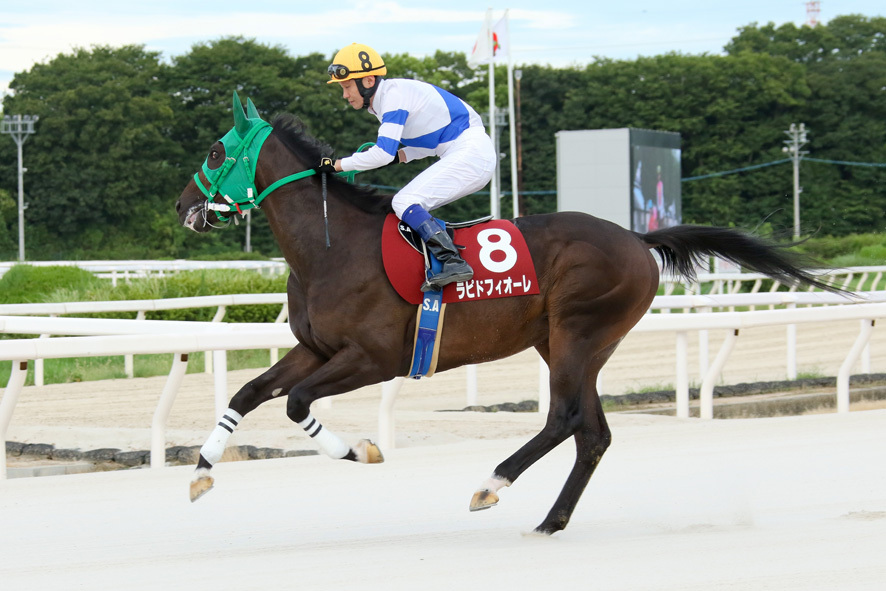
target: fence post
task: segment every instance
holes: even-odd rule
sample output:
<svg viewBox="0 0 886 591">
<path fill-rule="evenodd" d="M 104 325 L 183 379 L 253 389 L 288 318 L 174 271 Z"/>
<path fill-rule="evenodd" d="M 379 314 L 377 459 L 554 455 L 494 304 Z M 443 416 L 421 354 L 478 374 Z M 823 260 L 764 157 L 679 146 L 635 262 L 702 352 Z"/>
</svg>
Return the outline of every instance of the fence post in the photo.
<svg viewBox="0 0 886 591">
<path fill-rule="evenodd" d="M 211 352 L 214 365 L 214 383 L 216 420 L 220 420 L 227 406 L 228 401 L 227 396 L 227 350 L 217 350 Z"/>
<path fill-rule="evenodd" d="M 711 367 L 707 373 L 702 384 L 700 394 L 700 418 L 705 419 L 713 419 L 713 391 L 716 380 L 718 379 L 725 364 L 734 347 L 736 341 L 740 331 L 736 329 L 727 334 L 726 338 Z"/>
<path fill-rule="evenodd" d="M 0 476 L 0 480 L 6 479 L 7 474 L 6 459 L 6 436 L 13 412 L 27 375 L 28 363 L 26 360 L 13 360 L 10 377 L 2 399 L 0 399 L 0 445 Z"/>
<path fill-rule="evenodd" d="M 124 359 L 125 373 L 128 378 L 134 378 L 134 355 L 128 354 L 124 355 Z M 143 321 L 146 317 L 146 310 L 138 310 L 137 313 L 136 320 Z"/>
<path fill-rule="evenodd" d="M 837 384 L 837 413 L 845 413 L 849 412 L 850 403 L 849 380 L 852 368 L 871 337 L 875 321 L 871 319 L 862 320 L 861 330 L 854 344 L 846 358 L 842 364 L 838 373 Z"/>
<path fill-rule="evenodd" d="M 175 353 L 173 357 L 172 367 L 154 413 L 152 421 L 150 467 L 156 468 L 165 467 L 165 427 L 174 401 L 187 368 L 188 354 Z"/>
<path fill-rule="evenodd" d="M 786 329 L 787 331 L 787 379 L 794 380 L 797 378 L 797 328 L 796 324 L 789 324 Z M 789 302 L 786 306 L 787 309 L 795 309 L 797 304 Z"/>
<path fill-rule="evenodd" d="M 539 393 L 538 412 L 540 413 L 547 414 L 550 407 L 550 373 L 548 365 L 540 355 L 539 358 Z"/>
<path fill-rule="evenodd" d="M 676 382 L 675 386 L 676 416 L 679 418 L 689 418 L 689 391 L 688 368 L 688 344 L 687 333 L 679 330 L 676 334 Z"/>
<path fill-rule="evenodd" d="M 395 401 L 405 378 L 401 377 L 397 377 L 382 384 L 382 394 L 379 412 L 379 444 L 382 449 L 395 449 L 395 429 L 393 413 L 393 409 Z"/>
<path fill-rule="evenodd" d="M 213 373 L 213 352 L 207 351 L 205 354 L 205 365 L 204 369 L 205 373 Z M 226 306 L 220 304 L 211 322 L 221 322 L 226 312 Z"/>
</svg>

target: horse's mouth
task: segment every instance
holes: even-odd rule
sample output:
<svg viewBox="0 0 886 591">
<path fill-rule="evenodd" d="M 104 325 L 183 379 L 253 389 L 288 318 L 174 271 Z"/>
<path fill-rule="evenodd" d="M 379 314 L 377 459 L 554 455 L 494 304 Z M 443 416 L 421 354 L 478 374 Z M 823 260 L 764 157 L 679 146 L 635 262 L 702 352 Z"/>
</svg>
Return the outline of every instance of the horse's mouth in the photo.
<svg viewBox="0 0 886 591">
<path fill-rule="evenodd" d="M 195 227 L 199 217 L 203 209 L 201 205 L 198 204 L 191 207 L 188 211 L 181 225 L 194 231 L 200 231 Z"/>
</svg>

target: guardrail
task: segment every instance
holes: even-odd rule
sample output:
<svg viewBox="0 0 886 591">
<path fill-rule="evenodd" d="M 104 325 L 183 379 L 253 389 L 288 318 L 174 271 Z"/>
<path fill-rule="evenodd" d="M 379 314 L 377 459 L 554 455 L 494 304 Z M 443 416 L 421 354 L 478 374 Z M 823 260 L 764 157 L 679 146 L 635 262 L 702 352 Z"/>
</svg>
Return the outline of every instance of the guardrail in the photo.
<svg viewBox="0 0 886 591">
<path fill-rule="evenodd" d="M 162 467 L 165 463 L 165 424 L 187 367 L 189 351 L 213 351 L 218 377 L 226 374 L 226 351 L 231 350 L 295 346 L 296 340 L 286 325 L 243 326 L 231 325 L 209 325 L 202 323 L 186 332 L 168 332 L 149 335 L 147 331 L 162 330 L 160 325 L 150 325 L 143 334 L 105 336 L 65 337 L 54 339 L 23 339 L 0 341 L 0 360 L 12 360 L 12 371 L 0 405 L 0 439 L 5 443 L 7 430 L 27 373 L 28 360 L 39 358 L 83 357 L 128 354 L 151 354 L 174 353 L 173 364 L 154 414 L 152 424 L 151 468 Z M 224 388 L 216 388 L 215 397 L 216 416 L 220 417 L 227 405 L 226 383 Z M 4 444 L 0 449 L 0 478 L 6 478 L 6 453 Z M 19 319 L 6 318 L 1 321 L 8 323 Z M 141 321 L 161 324 L 165 321 Z M 178 328 L 170 325 L 165 330 Z"/>
<path fill-rule="evenodd" d="M 283 259 L 257 261 L 253 260 L 233 261 L 202 261 L 178 259 L 174 260 L 103 260 L 81 261 L 37 261 L 24 263 L 0 262 L 0 277 L 14 265 L 25 264 L 36 266 L 75 266 L 110 280 L 115 287 L 118 281 L 177 273 L 182 271 L 228 269 L 251 270 L 270 275 L 286 274 L 290 268 Z M 744 290 L 746 284 L 751 283 L 750 292 L 757 293 L 767 277 L 761 274 L 749 273 L 716 273 L 700 272 L 697 282 L 690 284 L 680 277 L 665 275 L 660 279 L 665 295 L 671 295 L 679 285 L 686 293 L 697 294 L 704 292 L 712 294 L 737 293 Z M 884 280 L 886 266 L 833 268 L 822 272 L 822 277 L 833 277 L 844 289 L 858 277 L 858 284 L 853 288 L 857 291 L 874 291 L 886 288 Z M 774 280 L 769 291 L 779 291 L 781 284 Z"/>
<path fill-rule="evenodd" d="M 226 373 L 226 350 L 294 346 L 295 340 L 286 324 L 257 325 L 106 319 L 0 317 L 0 332 L 44 334 L 48 331 L 86 334 L 141 333 L 137 336 L 102 336 L 0 341 L 0 360 L 13 360 L 13 367 L 8 386 L 0 406 L 0 434 L 4 437 L 18 393 L 24 383 L 28 359 L 173 352 L 177 355 L 160 403 L 174 395 L 184 371 L 180 365 L 188 360 L 185 351 L 213 351 L 217 371 L 216 406 L 218 413 L 225 409 L 227 386 L 218 382 Z M 713 388 L 742 328 L 854 319 L 862 321 L 862 330 L 840 369 L 837 395 L 839 412 L 848 411 L 848 387 L 849 371 L 866 346 L 877 318 L 886 317 L 886 303 L 865 303 L 850 305 L 824 305 L 846 299 L 832 294 L 810 293 L 728 296 L 672 296 L 658 302 L 659 307 L 708 308 L 773 301 L 777 298 L 790 304 L 822 305 L 809 308 L 780 310 L 694 314 L 647 314 L 632 331 L 637 332 L 674 332 L 676 336 L 677 365 L 676 370 L 677 416 L 688 417 L 689 402 L 687 350 L 687 335 L 689 331 L 726 330 L 730 332 L 712 366 L 706 371 L 701 390 L 701 417 L 711 419 Z M 379 438 L 383 447 L 393 447 L 393 403 L 403 378 L 399 378 L 383 385 L 379 417 Z M 549 402 L 546 377 L 543 373 L 540 377 L 539 412 L 546 412 Z M 869 301 L 886 299 L 883 293 L 861 294 Z"/>
<path fill-rule="evenodd" d="M 238 270 L 250 270 L 270 275 L 279 275 L 289 272 L 288 264 L 281 260 L 203 261 L 177 259 L 179 260 L 101 260 L 79 261 L 30 261 L 25 263 L 11 262 L 0 262 L 0 277 L 14 265 L 25 264 L 32 266 L 74 266 L 91 272 L 100 277 L 110 279 L 115 287 L 119 279 L 125 280 L 155 276 L 159 277 L 184 271 L 229 269 Z"/>
<path fill-rule="evenodd" d="M 62 315 L 125 312 L 137 312 L 136 320 L 141 321 L 145 320 L 147 312 L 178 309 L 213 307 L 217 308 L 212 322 L 217 323 L 222 321 L 229 306 L 242 305 L 279 304 L 281 309 L 274 323 L 282 323 L 288 319 L 287 293 L 271 293 L 269 294 L 243 294 L 140 300 L 122 300 L 57 303 L 0 304 L 0 316 L 12 316 L 23 315 L 56 317 Z M 19 332 L 11 330 L 0 331 L 15 334 L 40 334 L 43 339 L 53 335 L 94 334 L 79 332 L 72 333 L 57 329 L 58 325 L 51 323 L 45 325 L 46 331 L 23 330 Z M 35 385 L 44 385 L 43 360 L 38 358 L 35 362 Z M 133 377 L 134 373 L 133 355 L 124 355 L 124 370 L 127 377 Z M 270 365 L 276 363 L 278 356 L 278 348 L 270 348 Z M 212 358 L 207 354 L 205 365 L 205 373 L 212 373 Z M 126 334 L 125 330 L 115 334 Z"/>
<path fill-rule="evenodd" d="M 788 325 L 789 337 L 793 334 L 793 351 L 789 351 L 796 372 L 796 324 L 852 319 L 861 321 L 861 329 L 856 341 L 844 360 L 837 377 L 837 412 L 849 412 L 849 378 L 851 369 L 862 354 L 868 355 L 865 372 L 869 372 L 869 352 L 867 347 L 876 319 L 886 317 L 886 303 L 861 303 L 856 304 L 823 306 L 798 309 L 690 314 L 646 314 L 631 331 L 635 333 L 674 332 L 676 336 L 676 413 L 678 417 L 689 418 L 688 332 L 696 331 L 704 335 L 705 362 L 700 397 L 700 416 L 704 419 L 713 418 L 713 389 L 742 329 L 753 327 Z M 381 407 L 379 418 L 379 443 L 389 449 L 394 444 L 393 403 L 405 378 L 396 378 L 383 384 Z M 695 303 L 701 303 L 703 309 L 727 303 L 726 296 L 671 296 L 667 304 L 690 308 Z M 707 330 L 727 330 L 728 335 L 712 365 L 707 366 Z M 546 364 L 539 360 L 539 412 L 547 413 L 550 403 L 549 374 Z M 811 304 L 826 303 L 834 299 L 834 294 L 794 294 L 797 300 L 794 304 L 805 302 Z M 468 405 L 476 404 L 476 376 L 472 377 L 469 365 L 468 382 Z M 875 294 L 862 294 L 881 301 L 885 299 L 883 291 Z M 742 299 L 731 298 L 733 305 L 742 305 Z M 847 301 L 841 296 L 835 296 L 840 301 Z M 770 301 L 758 296 L 757 300 Z"/>
<path fill-rule="evenodd" d="M 689 284 L 680 276 L 662 275 L 660 282 L 665 295 L 670 295 L 680 285 L 687 294 L 700 294 L 704 291 L 710 295 L 717 294 L 737 293 L 745 290 L 746 284 L 751 283 L 747 291 L 756 294 L 761 288 L 764 280 L 772 281 L 769 292 L 777 292 L 783 285 L 779 282 L 759 273 L 709 273 L 703 272 L 697 274 L 697 281 Z M 884 278 L 886 274 L 886 266 L 865 266 L 863 267 L 848 267 L 823 271 L 819 274 L 820 278 L 831 278 L 837 286 L 847 290 L 857 277 L 859 282 L 853 287 L 853 291 L 875 291 L 886 289 Z M 797 287 L 790 287 L 789 291 L 797 291 Z M 810 287 L 809 291 L 816 289 Z"/>
<path fill-rule="evenodd" d="M 677 416 L 689 417 L 689 398 L 687 353 L 687 335 L 688 331 L 720 329 L 727 331 L 727 336 L 714 362 L 705 374 L 700 391 L 701 418 L 712 418 L 712 397 L 713 387 L 734 346 L 740 331 L 745 328 L 843 320 L 858 320 L 862 322 L 859 336 L 841 366 L 837 380 L 837 412 L 847 412 L 849 407 L 849 373 L 869 341 L 875 320 L 886 317 L 886 303 L 868 303 L 864 304 L 797 309 L 682 315 L 678 316 L 660 315 L 646 315 L 632 330 L 636 332 L 675 332 L 677 336 L 677 378 L 676 382 Z"/>
<path fill-rule="evenodd" d="M 213 322 L 220 322 L 224 317 L 228 305 L 281 304 L 281 310 L 274 322 L 284 322 L 288 317 L 286 293 L 273 294 L 244 294 L 149 300 L 26 304 L 0 305 L 0 315 L 51 315 L 136 311 L 138 320 L 143 320 L 149 311 L 204 307 L 217 307 Z M 853 299 L 827 292 L 777 292 L 694 295 L 657 295 L 650 308 L 666 314 L 678 309 L 684 312 L 708 312 L 725 309 L 732 311 L 737 307 L 746 307 L 752 310 L 759 306 L 794 308 L 798 306 L 833 305 L 851 302 L 886 302 L 886 291 L 854 294 Z M 787 354 L 786 375 L 789 380 L 797 377 L 797 361 L 796 324 L 787 324 Z M 708 366 L 708 331 L 703 329 L 699 331 L 699 365 L 702 377 Z M 68 334 L 94 334 L 81 332 L 72 333 L 60 330 L 58 324 L 44 324 L 46 330 L 22 330 L 21 334 L 39 334 L 43 337 Z M 477 404 L 476 368 L 468 367 L 467 405 Z M 43 385 L 43 361 L 39 358 L 35 363 L 35 385 Z M 132 355 L 125 355 L 125 374 L 131 378 L 134 373 Z M 206 373 L 212 373 L 212 357 L 207 353 L 205 367 Z M 270 352 L 270 365 L 276 363 L 279 350 L 272 348 Z M 869 352 L 866 348 L 862 356 L 869 366 Z"/>
</svg>

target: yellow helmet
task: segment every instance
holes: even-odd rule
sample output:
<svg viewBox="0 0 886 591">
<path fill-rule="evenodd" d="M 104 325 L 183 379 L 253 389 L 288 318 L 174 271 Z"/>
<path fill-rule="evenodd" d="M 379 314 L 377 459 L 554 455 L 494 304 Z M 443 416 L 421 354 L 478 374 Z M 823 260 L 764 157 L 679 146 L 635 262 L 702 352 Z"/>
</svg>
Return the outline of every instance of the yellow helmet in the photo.
<svg viewBox="0 0 886 591">
<path fill-rule="evenodd" d="M 331 78 L 327 83 L 341 82 L 347 80 L 362 78 L 368 76 L 384 76 L 387 72 L 383 59 L 374 49 L 366 45 L 354 43 L 339 51 L 335 56 L 332 64 L 328 68 L 328 72 Z"/>
</svg>

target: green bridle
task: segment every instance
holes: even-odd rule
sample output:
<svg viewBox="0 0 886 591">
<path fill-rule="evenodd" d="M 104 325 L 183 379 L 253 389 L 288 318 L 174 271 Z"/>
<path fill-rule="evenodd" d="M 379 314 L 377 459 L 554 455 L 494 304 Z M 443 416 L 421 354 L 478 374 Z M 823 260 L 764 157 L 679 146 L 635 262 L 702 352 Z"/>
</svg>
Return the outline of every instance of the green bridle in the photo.
<svg viewBox="0 0 886 591">
<path fill-rule="evenodd" d="M 317 174 L 316 170 L 310 169 L 281 178 L 259 193 L 255 186 L 255 171 L 260 151 L 265 141 L 272 131 L 272 126 L 261 118 L 251 99 L 247 99 L 247 107 L 245 112 L 236 90 L 233 94 L 233 111 L 235 126 L 219 140 L 224 146 L 226 155 L 225 162 L 217 169 L 213 170 L 208 167 L 208 156 L 202 166 L 202 171 L 211 186 L 207 189 L 200 177 L 199 172 L 194 175 L 195 184 L 207 198 L 206 209 L 214 211 L 219 219 L 226 222 L 229 218 L 221 213 L 238 213 L 242 216 L 250 209 L 257 208 L 268 195 L 281 186 Z M 355 172 L 338 173 L 352 183 Z M 361 151 L 372 143 L 361 146 Z M 224 202 L 216 201 L 219 196 Z"/>
</svg>

